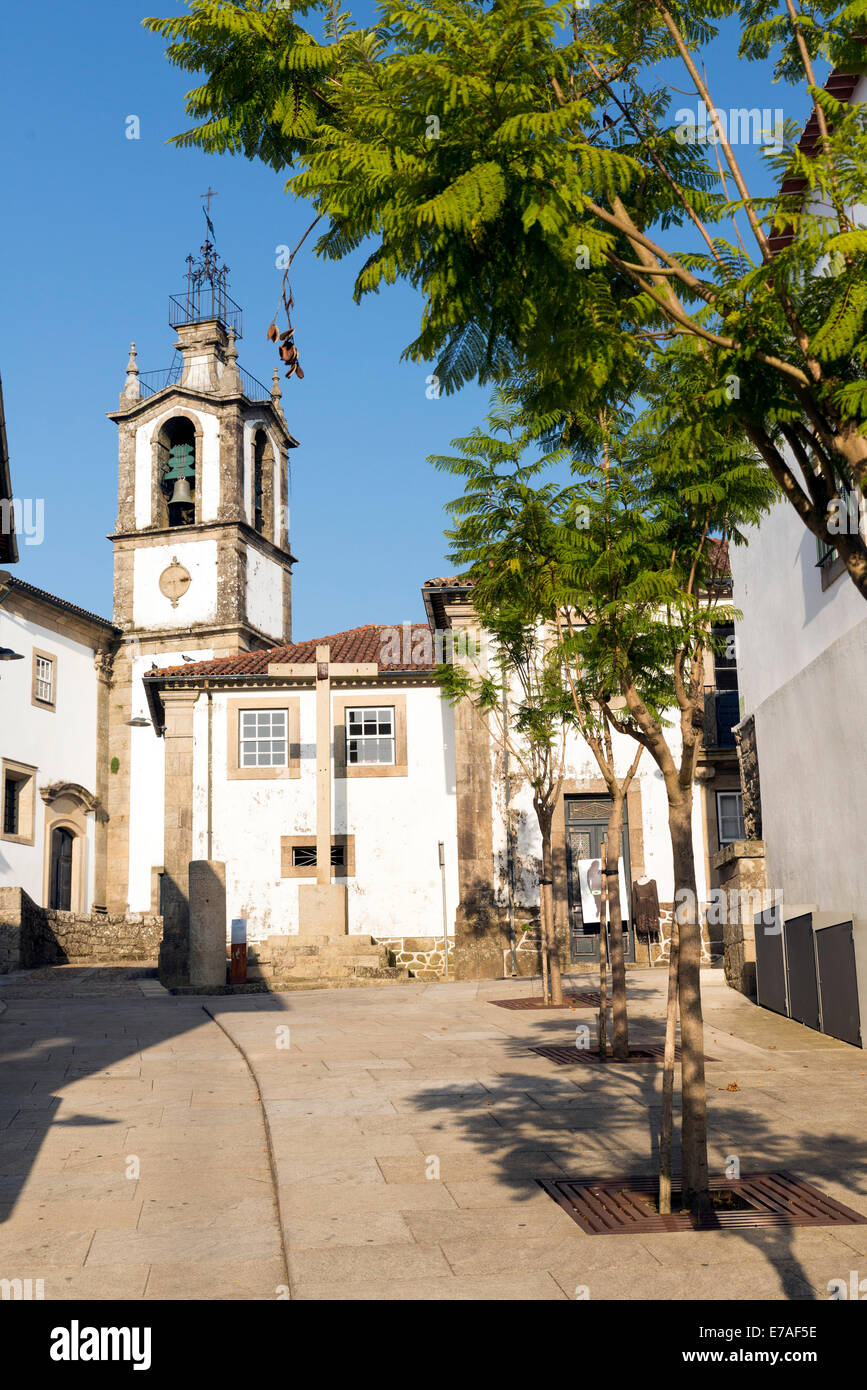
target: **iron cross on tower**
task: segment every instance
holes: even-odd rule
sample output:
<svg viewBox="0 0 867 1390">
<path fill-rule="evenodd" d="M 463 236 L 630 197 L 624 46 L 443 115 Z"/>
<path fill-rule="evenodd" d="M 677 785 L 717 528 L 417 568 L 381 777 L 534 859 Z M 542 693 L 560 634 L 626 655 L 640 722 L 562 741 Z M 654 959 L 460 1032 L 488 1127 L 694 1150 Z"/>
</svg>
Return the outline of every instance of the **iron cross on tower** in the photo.
<svg viewBox="0 0 867 1390">
<path fill-rule="evenodd" d="M 218 192 L 210 189 L 210 185 L 208 190 L 204 195 L 200 195 L 202 199 L 207 201 L 206 215 L 209 215 L 210 211 L 210 203 L 213 196 L 218 196 Z"/>
</svg>

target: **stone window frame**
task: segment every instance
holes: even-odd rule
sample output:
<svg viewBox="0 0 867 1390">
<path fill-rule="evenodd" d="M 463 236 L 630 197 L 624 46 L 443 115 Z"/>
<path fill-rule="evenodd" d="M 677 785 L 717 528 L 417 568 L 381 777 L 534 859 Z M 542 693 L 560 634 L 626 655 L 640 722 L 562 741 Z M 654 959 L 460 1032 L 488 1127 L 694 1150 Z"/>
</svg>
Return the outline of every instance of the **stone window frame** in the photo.
<svg viewBox="0 0 867 1390">
<path fill-rule="evenodd" d="M 739 796 L 741 805 L 741 826 L 743 832 L 743 793 L 740 787 L 735 786 L 726 788 L 715 789 L 716 827 L 716 833 L 717 843 L 720 850 L 727 848 L 732 844 L 744 840 L 744 833 L 731 840 L 722 840 L 722 817 L 720 809 L 720 798 L 724 796 Z"/>
<path fill-rule="evenodd" d="M 250 456 L 250 504 L 249 523 L 255 532 L 274 544 L 275 519 L 274 488 L 276 452 L 269 433 L 263 423 L 251 422 Z M 260 466 L 262 490 L 262 527 L 256 526 L 256 466 L 258 460 Z M 257 461 L 258 437 L 261 435 L 264 442 Z"/>
<path fill-rule="evenodd" d="M 295 866 L 292 862 L 292 850 L 297 847 L 316 848 L 316 834 L 283 836 L 280 837 L 281 860 L 281 878 L 317 880 L 317 866 Z M 331 865 L 331 877 L 337 879 L 354 878 L 356 873 L 355 850 L 355 834 L 337 834 L 331 835 L 331 846 L 343 845 L 345 850 L 343 865 Z"/>
<path fill-rule="evenodd" d="M 285 696 L 255 696 L 227 699 L 227 780 L 276 780 L 300 777 L 300 698 Z M 248 768 L 239 765 L 240 716 L 241 710 L 281 709 L 287 712 L 288 760 L 286 767 L 262 767 Z"/>
<path fill-rule="evenodd" d="M 31 704 L 38 708 L 46 710 L 56 711 L 58 671 L 57 655 L 34 647 L 32 660 Z M 37 659 L 48 661 L 51 665 L 51 689 L 52 697 L 49 701 L 42 698 L 37 694 Z"/>
<path fill-rule="evenodd" d="M 190 531 L 194 525 L 202 525 L 202 492 L 204 433 L 200 419 L 186 408 L 170 408 L 158 420 L 151 435 L 151 525 L 148 529 L 161 531 L 178 532 Z M 184 419 L 194 427 L 194 442 L 195 486 L 194 493 L 194 521 L 186 526 L 169 527 L 168 501 L 160 486 L 163 464 L 167 461 L 169 446 L 162 442 L 163 433 L 174 419 Z"/>
<path fill-rule="evenodd" d="M 568 953 L 570 925 L 568 891 L 568 875 L 566 841 L 566 799 L 572 796 L 585 795 L 609 797 L 611 792 L 603 778 L 586 777 L 581 779 L 565 779 L 554 807 L 552 823 L 552 888 L 555 928 Z M 645 861 L 643 803 L 641 779 L 636 776 L 628 789 L 626 797 L 630 877 L 634 880 L 645 873 Z M 631 882 L 627 887 L 631 898 Z"/>
<path fill-rule="evenodd" d="M 407 721 L 406 694 L 386 690 L 385 694 L 362 691 L 351 694 L 337 694 L 332 697 L 332 728 L 334 752 L 334 778 L 380 777 L 408 776 L 407 747 Z M 394 709 L 395 743 L 395 760 L 393 764 L 346 764 L 346 709 L 353 708 L 379 708 L 390 707 Z"/>
<path fill-rule="evenodd" d="M 50 902 L 51 880 L 51 859 L 53 835 L 56 829 L 66 829 L 73 837 L 72 874 L 69 911 L 82 914 L 86 909 L 85 895 L 86 891 L 88 846 L 87 818 L 90 808 L 75 788 L 65 785 L 55 794 L 53 788 L 42 789 L 41 794 L 45 802 L 44 825 L 43 874 L 43 901 L 46 905 Z"/>
<path fill-rule="evenodd" d="M 0 762 L 0 786 L 5 803 L 5 790 L 7 775 L 12 774 L 12 779 L 24 784 L 19 795 L 19 827 L 29 827 L 29 831 L 20 829 L 18 834 L 5 833 L 3 829 L 3 820 L 0 818 L 0 840 L 28 846 L 35 845 L 36 776 L 38 769 L 34 766 L 28 765 L 12 759 L 2 758 Z"/>
</svg>

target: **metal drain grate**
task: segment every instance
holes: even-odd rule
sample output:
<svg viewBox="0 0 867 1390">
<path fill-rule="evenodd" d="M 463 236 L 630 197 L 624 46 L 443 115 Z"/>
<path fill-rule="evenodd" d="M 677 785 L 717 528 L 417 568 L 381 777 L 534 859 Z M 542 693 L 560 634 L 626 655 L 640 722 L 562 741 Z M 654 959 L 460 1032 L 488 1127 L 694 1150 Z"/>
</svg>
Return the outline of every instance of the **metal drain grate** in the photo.
<svg viewBox="0 0 867 1390">
<path fill-rule="evenodd" d="M 603 1058 L 599 1056 L 598 1052 L 591 1049 L 577 1049 L 573 1046 L 551 1045 L 541 1045 L 528 1049 L 560 1065 L 593 1064 L 612 1064 L 627 1065 L 635 1063 L 657 1062 L 664 1060 L 664 1044 L 649 1044 L 642 1047 L 630 1047 L 628 1058 L 621 1060 L 609 1054 Z M 675 1060 L 679 1062 L 681 1055 L 681 1046 L 675 1045 Z M 705 1062 L 713 1062 L 718 1059 L 705 1055 Z"/>
<path fill-rule="evenodd" d="M 575 1007 L 598 1008 L 600 1004 L 599 991 L 589 991 L 587 992 L 564 992 L 562 1005 L 555 1005 L 547 1003 L 538 997 L 530 997 L 526 996 L 510 999 L 489 1000 L 488 1002 L 503 1008 L 516 1010 Z"/>
<path fill-rule="evenodd" d="M 835 1201 L 787 1172 L 772 1172 L 732 1178 L 711 1179 L 711 1192 L 732 1192 L 748 1209 L 715 1211 L 702 1221 L 679 1211 L 664 1216 L 655 1211 L 650 1199 L 655 1200 L 658 1184 L 656 1177 L 537 1179 L 537 1184 L 553 1198 L 588 1235 L 644 1234 L 702 1229 L 736 1229 L 854 1225 L 867 1224 L 867 1218 Z M 672 1196 L 676 1201 L 683 1189 L 681 1179 L 672 1179 Z"/>
</svg>

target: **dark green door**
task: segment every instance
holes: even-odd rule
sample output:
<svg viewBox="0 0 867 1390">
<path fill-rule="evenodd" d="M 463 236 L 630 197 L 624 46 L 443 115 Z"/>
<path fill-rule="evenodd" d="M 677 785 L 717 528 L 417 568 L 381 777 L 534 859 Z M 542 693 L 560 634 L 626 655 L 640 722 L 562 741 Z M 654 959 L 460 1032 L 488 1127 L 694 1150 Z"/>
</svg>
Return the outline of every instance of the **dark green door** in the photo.
<svg viewBox="0 0 867 1390">
<path fill-rule="evenodd" d="M 599 947 L 601 884 L 601 847 L 606 835 L 610 803 L 607 798 L 596 796 L 572 796 L 565 799 L 566 842 L 571 958 L 576 963 L 598 959 Z M 634 936 L 631 918 L 631 885 L 626 811 L 624 807 L 624 819 L 621 857 L 626 885 L 627 919 L 624 923 L 623 940 L 624 958 L 628 961 L 635 961 Z M 593 903 L 592 916 L 582 908 L 581 876 L 582 872 Z"/>
</svg>

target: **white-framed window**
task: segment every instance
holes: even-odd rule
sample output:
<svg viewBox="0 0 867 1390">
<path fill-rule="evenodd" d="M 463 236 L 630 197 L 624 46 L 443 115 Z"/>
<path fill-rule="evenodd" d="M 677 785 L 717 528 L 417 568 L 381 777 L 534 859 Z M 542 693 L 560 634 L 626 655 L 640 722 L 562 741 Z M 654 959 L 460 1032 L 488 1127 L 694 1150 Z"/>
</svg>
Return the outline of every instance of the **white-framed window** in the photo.
<svg viewBox="0 0 867 1390">
<path fill-rule="evenodd" d="M 50 703 L 53 697 L 53 675 L 54 663 L 49 659 L 37 655 L 36 660 L 36 690 L 37 698 Z"/>
<path fill-rule="evenodd" d="M 56 701 L 56 659 L 51 653 L 40 651 L 34 649 L 33 654 L 32 683 L 32 698 L 33 704 L 54 709 Z"/>
<path fill-rule="evenodd" d="M 284 767 L 288 766 L 288 733 L 286 709 L 242 709 L 239 713 L 239 768 Z"/>
<path fill-rule="evenodd" d="M 346 759 L 348 765 L 393 765 L 395 761 L 395 707 L 363 707 L 346 709 Z"/>
<path fill-rule="evenodd" d="M 724 847 L 734 842 L 745 838 L 743 815 L 743 800 L 741 791 L 721 791 L 716 793 L 717 807 L 718 837 L 720 846 Z"/>
</svg>

